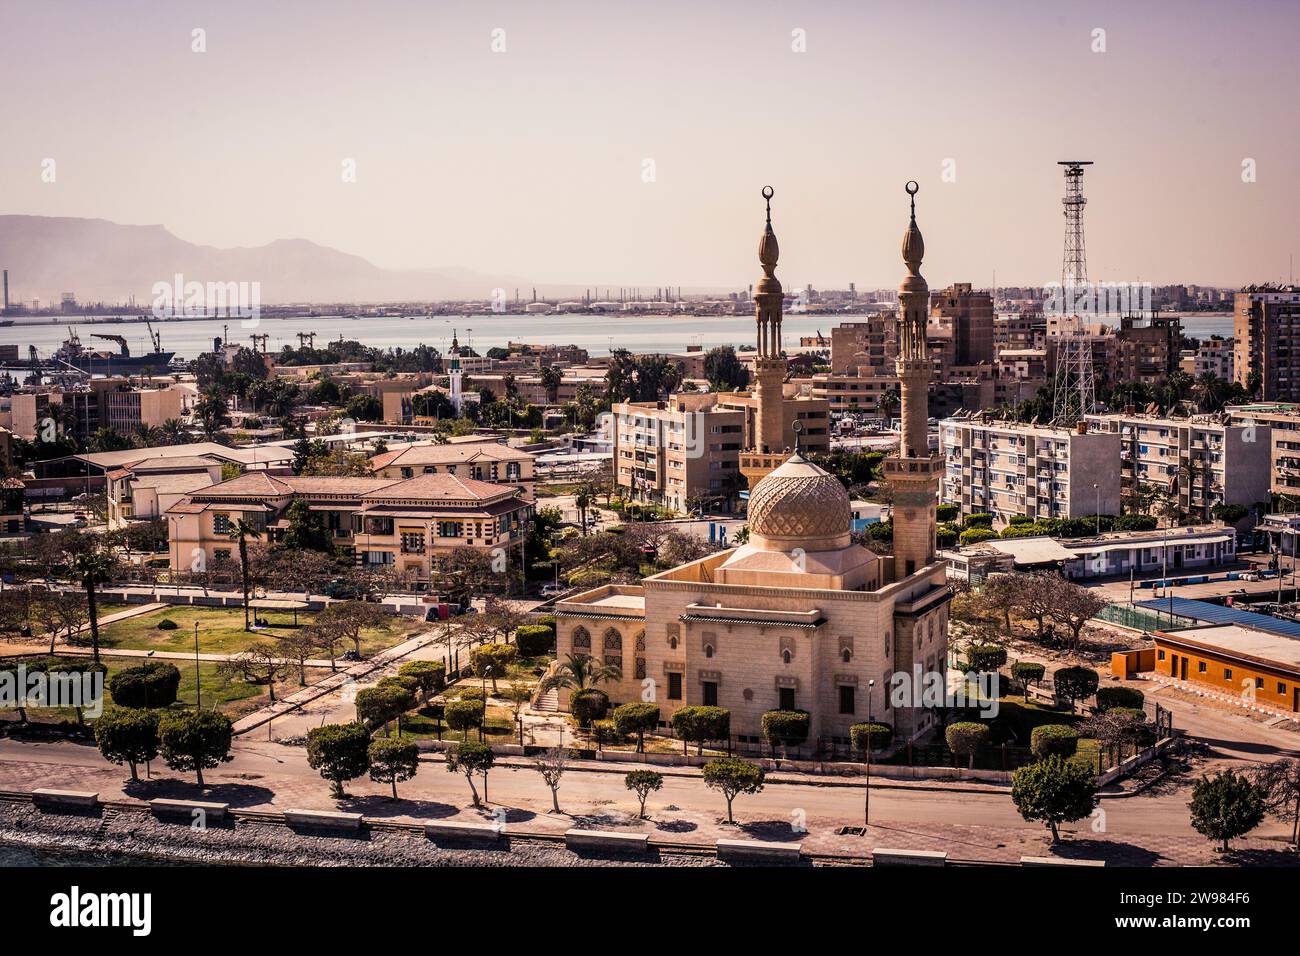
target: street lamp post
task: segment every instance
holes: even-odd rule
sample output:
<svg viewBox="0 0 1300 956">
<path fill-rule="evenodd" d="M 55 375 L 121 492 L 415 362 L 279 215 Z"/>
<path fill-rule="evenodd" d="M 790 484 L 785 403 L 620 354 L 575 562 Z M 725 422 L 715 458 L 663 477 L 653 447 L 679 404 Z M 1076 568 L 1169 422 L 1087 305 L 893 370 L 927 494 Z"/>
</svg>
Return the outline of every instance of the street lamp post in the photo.
<svg viewBox="0 0 1300 956">
<path fill-rule="evenodd" d="M 869 826 L 869 809 L 871 758 L 872 744 L 873 704 L 873 692 L 875 680 L 868 680 L 868 728 L 866 738 L 866 785 L 864 791 L 864 828 Z"/>
<path fill-rule="evenodd" d="M 481 716 L 479 728 L 479 740 L 481 744 L 484 738 L 483 733 L 483 725 L 486 720 L 486 702 L 487 698 L 486 691 L 486 685 L 488 677 L 492 669 L 490 665 L 485 665 L 483 669 L 482 680 L 483 702 L 483 712 Z"/>
<path fill-rule="evenodd" d="M 1097 533 L 1099 536 L 1101 533 L 1100 495 L 1099 483 L 1094 482 L 1093 487 L 1096 494 L 1096 508 L 1095 513 L 1096 517 Z"/>
<path fill-rule="evenodd" d="M 201 711 L 201 682 L 199 648 L 199 623 L 196 619 L 194 626 L 195 652 L 196 680 L 196 711 Z"/>
</svg>

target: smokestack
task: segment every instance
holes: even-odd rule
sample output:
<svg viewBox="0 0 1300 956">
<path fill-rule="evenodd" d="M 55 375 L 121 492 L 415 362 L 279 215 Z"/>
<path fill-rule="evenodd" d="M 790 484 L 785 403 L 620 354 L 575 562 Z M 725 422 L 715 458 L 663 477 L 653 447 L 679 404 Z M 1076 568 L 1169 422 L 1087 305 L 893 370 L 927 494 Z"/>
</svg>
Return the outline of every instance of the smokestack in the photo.
<svg viewBox="0 0 1300 956">
<path fill-rule="evenodd" d="M 9 282 L 8 271 L 6 268 L 3 272 L 3 288 L 4 310 L 7 312 L 9 308 Z"/>
</svg>

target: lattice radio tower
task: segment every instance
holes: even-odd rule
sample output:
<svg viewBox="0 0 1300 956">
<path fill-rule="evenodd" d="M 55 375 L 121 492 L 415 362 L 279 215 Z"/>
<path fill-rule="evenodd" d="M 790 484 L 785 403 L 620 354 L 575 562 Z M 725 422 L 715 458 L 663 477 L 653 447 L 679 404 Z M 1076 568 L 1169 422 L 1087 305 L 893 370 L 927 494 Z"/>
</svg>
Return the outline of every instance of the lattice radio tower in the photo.
<svg viewBox="0 0 1300 956">
<path fill-rule="evenodd" d="M 1057 164 L 1065 167 L 1066 192 L 1063 201 L 1066 225 L 1062 271 L 1062 290 L 1064 310 L 1058 324 L 1057 357 L 1053 401 L 1053 424 L 1062 427 L 1071 427 L 1085 414 L 1094 410 L 1095 391 L 1091 336 L 1087 324 L 1077 313 L 1075 305 L 1088 286 L 1082 211 L 1087 202 L 1082 193 L 1082 182 L 1085 166 L 1092 165 L 1092 161 L 1061 161 Z"/>
</svg>

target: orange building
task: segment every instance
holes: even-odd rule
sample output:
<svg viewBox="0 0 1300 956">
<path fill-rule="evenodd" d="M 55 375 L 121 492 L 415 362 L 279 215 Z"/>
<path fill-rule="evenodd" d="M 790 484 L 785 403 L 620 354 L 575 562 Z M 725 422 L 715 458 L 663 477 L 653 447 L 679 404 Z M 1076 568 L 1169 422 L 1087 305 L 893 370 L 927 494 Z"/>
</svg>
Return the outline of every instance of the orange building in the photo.
<svg viewBox="0 0 1300 956">
<path fill-rule="evenodd" d="M 1238 624 L 1197 627 L 1171 632 L 1153 632 L 1155 647 L 1154 672 L 1228 695 L 1241 697 L 1262 706 L 1290 712 L 1300 712 L 1300 639 L 1255 629 Z"/>
</svg>

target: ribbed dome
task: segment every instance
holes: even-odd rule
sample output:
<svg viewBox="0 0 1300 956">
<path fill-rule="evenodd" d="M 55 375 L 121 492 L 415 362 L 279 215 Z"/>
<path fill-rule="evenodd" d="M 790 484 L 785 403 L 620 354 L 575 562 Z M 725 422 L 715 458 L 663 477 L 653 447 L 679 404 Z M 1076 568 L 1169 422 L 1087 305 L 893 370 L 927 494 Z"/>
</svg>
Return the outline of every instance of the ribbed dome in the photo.
<svg viewBox="0 0 1300 956">
<path fill-rule="evenodd" d="M 817 543 L 824 538 L 829 547 L 831 540 L 847 542 L 852 519 L 849 495 L 839 480 L 821 468 L 796 454 L 760 481 L 751 493 L 748 508 L 748 524 L 752 538 L 772 539 L 773 543 L 797 545 L 802 541 Z"/>
</svg>

